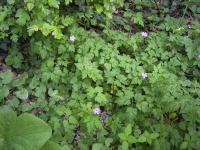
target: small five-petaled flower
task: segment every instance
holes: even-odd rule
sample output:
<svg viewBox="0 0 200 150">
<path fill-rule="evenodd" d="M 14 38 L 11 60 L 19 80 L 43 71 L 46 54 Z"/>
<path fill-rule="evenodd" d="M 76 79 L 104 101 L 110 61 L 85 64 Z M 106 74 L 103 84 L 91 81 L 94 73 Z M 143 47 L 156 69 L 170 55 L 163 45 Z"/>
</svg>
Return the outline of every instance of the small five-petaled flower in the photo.
<svg viewBox="0 0 200 150">
<path fill-rule="evenodd" d="M 148 35 L 148 33 L 146 32 L 140 32 L 140 33 L 143 37 L 147 37 Z"/>
<path fill-rule="evenodd" d="M 148 77 L 148 74 L 144 72 L 142 72 L 141 75 L 142 78 L 145 79 Z"/>
<path fill-rule="evenodd" d="M 70 41 L 74 42 L 76 39 L 77 38 L 73 35 L 71 35 L 69 39 Z"/>
<path fill-rule="evenodd" d="M 97 107 L 92 110 L 94 114 L 100 115 L 99 114 L 101 113 L 101 109 Z"/>
</svg>

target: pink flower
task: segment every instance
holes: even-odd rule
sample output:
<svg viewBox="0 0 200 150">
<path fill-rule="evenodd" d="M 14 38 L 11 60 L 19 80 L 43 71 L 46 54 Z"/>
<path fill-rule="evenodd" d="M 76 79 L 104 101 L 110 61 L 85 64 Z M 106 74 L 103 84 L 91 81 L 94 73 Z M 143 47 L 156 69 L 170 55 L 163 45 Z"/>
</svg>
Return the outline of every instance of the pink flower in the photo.
<svg viewBox="0 0 200 150">
<path fill-rule="evenodd" d="M 146 32 L 140 32 L 140 33 L 143 37 L 147 37 L 148 35 L 148 33 Z"/>
<path fill-rule="evenodd" d="M 144 72 L 142 72 L 141 75 L 142 78 L 145 79 L 148 77 L 148 74 Z"/>
<path fill-rule="evenodd" d="M 198 58 L 200 59 L 200 54 L 198 54 L 197 57 Z"/>
<path fill-rule="evenodd" d="M 74 42 L 76 39 L 77 38 L 73 35 L 71 35 L 69 39 L 70 39 L 70 41 Z"/>
<path fill-rule="evenodd" d="M 94 114 L 100 115 L 99 114 L 101 113 L 101 109 L 97 107 L 92 110 Z"/>
</svg>

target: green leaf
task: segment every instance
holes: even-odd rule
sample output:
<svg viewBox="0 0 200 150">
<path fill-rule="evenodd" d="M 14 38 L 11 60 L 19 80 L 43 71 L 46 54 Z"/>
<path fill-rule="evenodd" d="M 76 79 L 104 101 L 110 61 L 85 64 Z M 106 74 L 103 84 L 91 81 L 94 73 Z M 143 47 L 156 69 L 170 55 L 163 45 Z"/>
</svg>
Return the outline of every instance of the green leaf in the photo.
<svg viewBox="0 0 200 150">
<path fill-rule="evenodd" d="M 33 3 L 27 3 L 27 7 L 30 12 L 33 8 L 34 6 L 34 4 Z"/>
<path fill-rule="evenodd" d="M 134 23 L 138 24 L 144 27 L 143 17 L 141 12 L 139 12 L 133 15 L 133 17 Z"/>
<path fill-rule="evenodd" d="M 72 16 L 66 16 L 62 18 L 62 23 L 64 26 L 68 26 L 74 23 L 74 18 L 73 20 Z"/>
<path fill-rule="evenodd" d="M 105 140 L 105 144 L 108 148 L 110 146 L 113 141 L 113 139 L 112 138 L 108 138 Z"/>
<path fill-rule="evenodd" d="M 98 13 L 104 12 L 103 11 L 103 7 L 101 5 L 97 4 L 95 4 L 95 7 Z"/>
<path fill-rule="evenodd" d="M 39 30 L 39 29 L 37 25 L 33 25 L 29 27 L 28 26 L 28 31 L 30 37 L 34 32 Z"/>
<path fill-rule="evenodd" d="M 181 149 L 187 149 L 188 147 L 188 143 L 189 142 L 185 141 L 181 143 L 180 148 Z"/>
<path fill-rule="evenodd" d="M 7 71 L 5 72 L 0 72 L 0 78 L 3 80 L 1 81 L 3 84 L 7 84 L 10 83 L 13 79 L 13 73 L 11 71 Z"/>
<path fill-rule="evenodd" d="M 77 124 L 78 122 L 75 117 L 71 116 L 69 118 L 69 123 L 73 124 Z"/>
<path fill-rule="evenodd" d="M 93 143 L 92 150 L 103 150 L 103 144 L 99 143 L 95 143 L 94 145 Z"/>
<path fill-rule="evenodd" d="M 58 27 L 54 27 L 52 34 L 55 38 L 56 39 L 60 39 L 64 36 L 63 35 L 60 28 Z"/>
<path fill-rule="evenodd" d="M 10 50 L 10 54 L 6 57 L 6 63 L 7 65 L 11 65 L 15 68 L 21 68 L 23 56 L 16 48 L 14 48 Z"/>
<path fill-rule="evenodd" d="M 107 100 L 106 96 L 102 93 L 98 93 L 95 99 L 95 101 L 96 101 L 101 104 L 105 104 L 107 101 Z"/>
<path fill-rule="evenodd" d="M 105 140 L 105 144 L 108 148 L 110 146 L 113 141 L 113 139 L 112 138 L 108 138 Z"/>
<path fill-rule="evenodd" d="M 9 95 L 9 91 L 8 87 L 4 86 L 2 87 L 0 87 L 0 100 L 1 100 Z"/>
<path fill-rule="evenodd" d="M 18 9 L 16 13 L 15 17 L 17 17 L 17 21 L 16 21 L 18 24 L 23 26 L 23 24 L 24 26 L 29 19 L 30 21 L 30 18 L 28 14 L 25 10 L 21 9 Z"/>
<path fill-rule="evenodd" d="M 126 141 L 127 139 L 127 138 L 126 134 L 122 133 L 120 133 L 118 134 L 119 138 L 123 141 Z"/>
<path fill-rule="evenodd" d="M 16 92 L 16 95 L 18 98 L 23 100 L 28 98 L 28 91 L 26 89 L 22 89 L 22 90 Z"/>
<path fill-rule="evenodd" d="M 125 128 L 125 133 L 126 135 L 130 135 L 132 132 L 132 128 L 131 124 L 127 124 L 129 125 Z"/>
<path fill-rule="evenodd" d="M 46 144 L 40 149 L 43 150 L 64 150 L 61 148 L 62 147 L 57 144 L 57 143 L 50 141 L 46 142 Z"/>
<path fill-rule="evenodd" d="M 59 7 L 60 2 L 56 0 L 48 0 L 49 7 L 50 6 L 58 9 Z"/>
<path fill-rule="evenodd" d="M 146 137 L 142 135 L 136 140 L 141 143 L 147 142 L 146 141 Z"/>
<path fill-rule="evenodd" d="M 152 133 L 151 135 L 151 139 L 155 139 L 160 136 L 159 135 L 158 133 Z"/>
<path fill-rule="evenodd" d="M 53 31 L 54 26 L 51 25 L 47 23 L 43 23 L 41 28 L 40 29 L 43 34 L 43 35 L 47 36 L 49 33 Z"/>
<path fill-rule="evenodd" d="M 137 143 L 137 141 L 136 137 L 132 136 L 129 135 L 127 139 L 127 142 L 131 144 L 133 143 Z"/>
<path fill-rule="evenodd" d="M 129 150 L 128 145 L 128 143 L 124 141 L 122 144 L 122 150 Z"/>
<path fill-rule="evenodd" d="M 7 0 L 7 3 L 10 4 L 14 4 L 15 2 L 15 0 Z"/>
<path fill-rule="evenodd" d="M 73 1 L 71 0 L 65 0 L 65 5 L 67 5 L 71 2 Z"/>
<path fill-rule="evenodd" d="M 4 110 L 0 112 L 0 136 L 3 142 L 2 143 L 2 149 L 7 150 L 13 149 L 28 150 L 39 150 L 47 141 L 51 136 L 51 129 L 45 122 L 38 118 L 30 114 L 23 114 L 18 117 L 17 116 L 14 111 L 8 110 Z"/>
</svg>

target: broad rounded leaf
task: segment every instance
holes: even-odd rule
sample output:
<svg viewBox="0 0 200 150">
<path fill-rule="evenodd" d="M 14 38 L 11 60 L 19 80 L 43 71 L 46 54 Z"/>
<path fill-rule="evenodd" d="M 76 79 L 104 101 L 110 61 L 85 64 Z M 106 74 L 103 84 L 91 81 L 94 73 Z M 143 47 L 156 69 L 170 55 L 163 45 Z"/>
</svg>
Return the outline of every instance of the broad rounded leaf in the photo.
<svg viewBox="0 0 200 150">
<path fill-rule="evenodd" d="M 9 91 L 8 87 L 4 86 L 2 87 L 0 87 L 0 100 L 1 100 L 9 95 Z"/>
<path fill-rule="evenodd" d="M 16 95 L 18 98 L 24 100 L 22 99 L 27 99 L 28 97 L 28 91 L 26 89 L 22 89 L 22 90 L 16 92 Z"/>
<path fill-rule="evenodd" d="M 145 136 L 141 136 L 138 138 L 138 142 L 142 143 L 146 142 L 146 137 Z"/>
<path fill-rule="evenodd" d="M 39 150 L 47 141 L 51 136 L 51 129 L 45 122 L 38 118 L 30 114 L 23 114 L 18 117 L 17 116 L 14 112 L 9 110 L 10 111 L 1 111 L 0 114 L 0 137 L 1 145 L 2 149 L 8 150 L 10 149 L 23 150 L 21 149 L 28 150 Z"/>
<path fill-rule="evenodd" d="M 94 143 L 92 147 L 92 150 L 102 150 L 103 148 L 103 144 L 99 143 Z"/>
<path fill-rule="evenodd" d="M 60 147 L 62 146 L 59 146 L 57 143 L 50 141 L 46 142 L 45 145 L 40 149 L 43 150 L 64 150 Z"/>
</svg>

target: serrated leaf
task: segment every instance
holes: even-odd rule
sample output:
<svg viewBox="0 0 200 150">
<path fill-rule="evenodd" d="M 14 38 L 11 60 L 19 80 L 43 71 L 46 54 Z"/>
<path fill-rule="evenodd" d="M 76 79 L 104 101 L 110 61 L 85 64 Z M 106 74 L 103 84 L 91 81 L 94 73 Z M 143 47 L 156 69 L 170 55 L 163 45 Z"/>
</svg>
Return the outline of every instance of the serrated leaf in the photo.
<svg viewBox="0 0 200 150">
<path fill-rule="evenodd" d="M 47 36 L 49 33 L 53 31 L 54 26 L 51 25 L 47 23 L 43 23 L 41 29 L 40 29 L 43 34 L 43 35 Z"/>
<path fill-rule="evenodd" d="M 133 15 L 133 17 L 134 23 L 138 24 L 144 27 L 143 17 L 141 12 L 139 12 Z"/>
<path fill-rule="evenodd" d="M 33 25 L 29 27 L 28 26 L 28 31 L 30 37 L 34 32 L 39 30 L 39 29 L 37 25 Z"/>
<path fill-rule="evenodd" d="M 74 24 L 74 19 L 70 16 L 64 16 L 66 17 L 62 18 L 62 23 L 64 26 L 68 26 L 72 24 L 73 22 Z"/>
<path fill-rule="evenodd" d="M 60 2 L 56 0 L 48 0 L 49 7 L 50 6 L 58 9 L 59 7 Z"/>
<path fill-rule="evenodd" d="M 101 104 L 105 104 L 107 101 L 107 100 L 106 96 L 102 93 L 98 93 L 95 99 L 95 101 L 96 101 Z"/>
<path fill-rule="evenodd" d="M 19 25 L 23 25 L 22 26 L 26 24 L 26 21 L 30 20 L 30 18 L 28 14 L 25 10 L 21 9 L 18 9 L 16 13 L 15 17 L 17 17 L 17 21 L 16 21 Z"/>
<path fill-rule="evenodd" d="M 0 72 L 0 77 L 2 80 L 0 81 L 4 84 L 7 84 L 11 82 L 13 80 L 13 76 L 14 76 L 12 72 L 11 71 L 7 71 L 5 72 Z"/>
<path fill-rule="evenodd" d="M 23 55 L 15 49 L 13 49 L 9 52 L 11 53 L 6 57 L 6 61 L 5 59 L 7 65 L 11 65 L 15 68 L 21 68 L 22 63 Z"/>
<path fill-rule="evenodd" d="M 60 39 L 64 36 L 63 35 L 60 28 L 56 27 L 54 27 L 52 34 L 55 38 L 56 39 Z"/>
<path fill-rule="evenodd" d="M 73 124 L 77 124 L 78 122 L 75 117 L 71 116 L 69 118 L 69 123 Z"/>
</svg>

